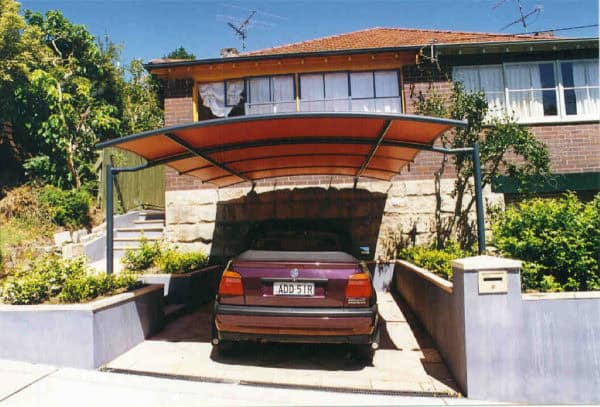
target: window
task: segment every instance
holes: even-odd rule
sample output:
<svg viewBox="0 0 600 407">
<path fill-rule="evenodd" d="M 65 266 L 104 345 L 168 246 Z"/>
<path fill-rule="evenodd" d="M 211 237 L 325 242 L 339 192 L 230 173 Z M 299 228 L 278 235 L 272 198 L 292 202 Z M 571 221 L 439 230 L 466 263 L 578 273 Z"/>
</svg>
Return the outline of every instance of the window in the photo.
<svg viewBox="0 0 600 407">
<path fill-rule="evenodd" d="M 401 105 L 398 75 L 397 71 L 372 71 L 368 72 L 337 72 L 300 75 L 300 106 L 302 111 L 343 111 L 366 112 L 401 112 Z"/>
<path fill-rule="evenodd" d="M 500 116 L 505 110 L 505 91 L 502 68 L 501 64 L 496 66 L 466 67 L 457 68 L 454 73 L 454 80 L 463 82 L 466 89 L 470 91 L 484 91 L 488 103 L 490 116 Z"/>
<path fill-rule="evenodd" d="M 296 106 L 294 94 L 294 77 L 291 75 L 283 76 L 259 77 L 247 79 L 248 97 L 248 102 L 246 105 L 246 114 L 264 114 L 282 112 L 291 112 L 296 110 Z"/>
<path fill-rule="evenodd" d="M 557 94 L 557 90 L 553 63 L 542 63 L 540 64 L 510 64 L 505 67 L 506 82 L 508 106 L 508 111 L 513 112 L 520 118 L 538 119 L 549 116 L 558 116 Z"/>
<path fill-rule="evenodd" d="M 580 115 L 593 117 L 595 115 L 597 119 L 600 111 L 600 101 L 598 61 L 566 61 L 560 63 L 565 113 L 568 116 Z"/>
<path fill-rule="evenodd" d="M 505 113 L 512 114 L 520 121 L 530 121 L 537 122 L 576 119 L 597 119 L 600 114 L 600 98 L 598 82 L 598 61 L 588 60 L 584 61 L 554 61 L 530 63 L 509 63 L 501 65 L 454 67 L 453 80 L 462 81 L 468 91 L 484 91 L 490 107 L 490 115 L 497 115 Z"/>
</svg>

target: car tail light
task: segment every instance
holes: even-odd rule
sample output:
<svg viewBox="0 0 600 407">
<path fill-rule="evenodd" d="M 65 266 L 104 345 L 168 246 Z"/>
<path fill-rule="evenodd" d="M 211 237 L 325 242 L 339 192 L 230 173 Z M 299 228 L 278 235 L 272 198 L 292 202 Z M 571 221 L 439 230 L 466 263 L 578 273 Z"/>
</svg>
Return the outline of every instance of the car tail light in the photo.
<svg viewBox="0 0 600 407">
<path fill-rule="evenodd" d="M 345 294 L 347 305 L 367 305 L 372 294 L 371 281 L 368 273 L 358 273 L 349 276 Z"/>
<path fill-rule="evenodd" d="M 226 296 L 243 296 L 244 292 L 241 275 L 233 271 L 227 270 L 224 271 L 220 282 L 218 291 L 219 295 Z"/>
</svg>

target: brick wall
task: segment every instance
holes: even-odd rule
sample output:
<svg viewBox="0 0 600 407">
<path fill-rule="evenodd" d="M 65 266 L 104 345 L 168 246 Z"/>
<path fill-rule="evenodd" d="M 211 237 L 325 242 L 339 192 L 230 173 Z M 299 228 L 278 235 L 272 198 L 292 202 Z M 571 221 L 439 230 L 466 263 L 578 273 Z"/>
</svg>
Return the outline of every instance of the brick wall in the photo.
<svg viewBox="0 0 600 407">
<path fill-rule="evenodd" d="M 575 123 L 562 125 L 555 124 L 531 126 L 532 130 L 540 140 L 548 146 L 551 159 L 551 168 L 554 173 L 570 173 L 600 171 L 600 123 Z M 433 91 L 447 98 L 451 93 L 450 71 L 446 69 L 439 70 L 436 66 L 404 66 L 403 71 L 403 89 L 406 113 L 415 114 L 415 105 L 419 97 L 429 95 Z M 167 126 L 193 122 L 193 102 L 192 97 L 193 83 L 190 79 L 166 82 L 165 99 L 165 122 Z M 435 171 L 439 169 L 443 156 L 439 153 L 421 152 L 410 166 L 405 167 L 400 175 L 396 176 L 393 180 L 431 180 Z M 314 176 L 284 177 L 259 181 L 258 185 L 309 185 L 322 186 L 331 184 L 352 182 L 350 177 Z M 166 168 L 166 190 L 191 190 L 201 188 L 214 188 L 211 184 L 203 184 L 196 178 L 189 176 L 178 176 L 176 171 Z M 454 176 L 453 165 L 447 164 L 444 177 L 449 178 Z"/>
<path fill-rule="evenodd" d="M 594 172 L 600 171 L 600 123 L 574 123 L 572 124 L 537 126 L 530 126 L 531 129 L 538 139 L 547 145 L 551 159 L 551 171 L 554 173 L 571 173 Z"/>
<path fill-rule="evenodd" d="M 193 113 L 193 100 L 192 95 L 194 84 L 193 80 L 170 80 L 165 82 L 165 95 L 164 104 L 165 126 L 174 126 L 193 122 L 194 118 Z M 174 190 L 188 190 L 202 188 L 207 188 L 196 178 L 184 175 L 179 176 L 176 171 L 166 166 L 165 171 L 165 188 L 167 191 Z"/>
</svg>

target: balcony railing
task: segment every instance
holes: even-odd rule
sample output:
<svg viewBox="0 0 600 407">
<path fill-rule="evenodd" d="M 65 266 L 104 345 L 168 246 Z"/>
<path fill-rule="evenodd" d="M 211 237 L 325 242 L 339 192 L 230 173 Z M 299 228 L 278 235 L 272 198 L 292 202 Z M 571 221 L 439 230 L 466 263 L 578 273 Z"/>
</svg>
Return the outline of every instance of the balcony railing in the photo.
<svg viewBox="0 0 600 407">
<path fill-rule="evenodd" d="M 349 99 L 351 98 L 337 99 L 311 100 L 312 101 L 300 100 L 300 111 L 309 112 L 366 112 L 389 113 L 402 113 L 402 105 L 400 97 L 384 97 L 381 98 Z M 264 103 L 251 104 L 247 103 L 245 106 L 246 115 L 296 112 L 296 101 L 290 101 L 288 102 Z"/>
</svg>

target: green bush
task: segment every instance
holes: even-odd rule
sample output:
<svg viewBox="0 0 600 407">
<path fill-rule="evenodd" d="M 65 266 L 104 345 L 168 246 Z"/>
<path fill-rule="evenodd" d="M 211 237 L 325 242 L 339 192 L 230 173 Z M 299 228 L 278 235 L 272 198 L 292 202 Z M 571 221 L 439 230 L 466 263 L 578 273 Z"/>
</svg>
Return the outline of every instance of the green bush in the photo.
<svg viewBox="0 0 600 407">
<path fill-rule="evenodd" d="M 141 284 L 133 274 L 109 275 L 104 273 L 92 274 L 87 270 L 84 259 L 64 260 L 53 254 L 49 254 L 34 259 L 27 270 L 21 270 L 6 278 L 0 288 L 0 302 L 11 304 L 37 304 L 45 302 L 54 302 L 71 303 L 88 301 L 99 296 L 112 294 L 118 291 L 136 288 Z"/>
<path fill-rule="evenodd" d="M 127 249 L 124 254 L 121 261 L 125 270 L 132 272 L 140 272 L 145 271 L 153 267 L 161 255 L 161 248 L 159 242 L 150 243 L 147 239 L 142 238 L 138 249 Z"/>
<path fill-rule="evenodd" d="M 58 225 L 74 229 L 90 226 L 91 222 L 90 215 L 90 208 L 91 196 L 84 190 L 64 190 L 47 184 L 40 193 L 40 201 L 47 209 L 54 222 Z"/>
<path fill-rule="evenodd" d="M 203 252 L 195 252 L 183 253 L 173 249 L 169 249 L 164 251 L 157 261 L 156 265 L 160 271 L 168 274 L 187 273 L 203 267 L 207 264 L 208 258 Z"/>
<path fill-rule="evenodd" d="M 533 199 L 524 201 L 500 214 L 493 224 L 494 243 L 504 255 L 525 261 L 522 281 L 524 290 L 556 291 L 560 290 L 575 291 L 600 289 L 599 258 L 600 254 L 600 193 L 592 201 L 586 204 L 579 201 L 575 194 L 569 193 L 558 199 Z"/>
<path fill-rule="evenodd" d="M 451 261 L 460 258 L 469 256 L 472 254 L 461 249 L 457 243 L 451 242 L 442 250 L 437 249 L 425 246 L 412 246 L 399 251 L 398 258 L 406 260 L 420 267 L 422 267 L 434 273 L 447 280 L 452 280 L 452 274 Z"/>
<path fill-rule="evenodd" d="M 101 273 L 96 275 L 85 275 L 77 278 L 66 280 L 63 286 L 62 290 L 58 296 L 59 301 L 63 303 L 76 303 L 85 302 L 100 296 L 113 294 L 118 291 L 122 290 L 124 291 L 136 288 L 141 285 L 136 276 L 132 274 L 126 274 L 118 275 Z"/>
</svg>

